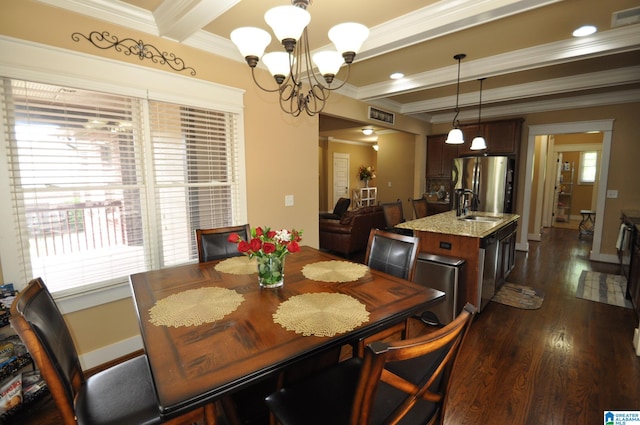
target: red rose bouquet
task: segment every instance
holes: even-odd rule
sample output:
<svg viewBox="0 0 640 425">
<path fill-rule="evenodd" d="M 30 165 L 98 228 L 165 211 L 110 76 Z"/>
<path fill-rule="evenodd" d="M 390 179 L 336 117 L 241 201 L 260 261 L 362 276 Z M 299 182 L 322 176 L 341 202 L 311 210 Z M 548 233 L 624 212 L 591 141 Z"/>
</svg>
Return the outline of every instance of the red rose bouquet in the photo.
<svg viewBox="0 0 640 425">
<path fill-rule="evenodd" d="M 236 232 L 228 237 L 229 242 L 238 243 L 238 251 L 252 258 L 255 257 L 258 264 L 258 276 L 261 286 L 272 287 L 282 286 L 284 274 L 284 260 L 287 254 L 298 252 L 300 249 L 299 242 L 301 241 L 302 231 L 282 229 L 275 231 L 267 227 L 258 227 L 251 230 L 251 239 L 247 241 L 242 239 Z"/>
</svg>

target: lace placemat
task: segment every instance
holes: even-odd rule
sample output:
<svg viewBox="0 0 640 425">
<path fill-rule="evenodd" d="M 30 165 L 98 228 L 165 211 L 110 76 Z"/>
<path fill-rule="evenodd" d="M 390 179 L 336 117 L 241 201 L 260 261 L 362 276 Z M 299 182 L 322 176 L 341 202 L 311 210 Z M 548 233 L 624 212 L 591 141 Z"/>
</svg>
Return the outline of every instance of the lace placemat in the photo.
<svg viewBox="0 0 640 425">
<path fill-rule="evenodd" d="M 312 293 L 294 296 L 280 304 L 277 310 L 273 315 L 273 320 L 284 328 L 306 336 L 331 336 L 350 331 L 369 320 L 369 314 L 365 305 L 349 295 L 333 293 Z"/>
<path fill-rule="evenodd" d="M 354 281 L 364 276 L 369 269 L 367 266 L 360 264 L 344 261 L 330 260 L 332 261 L 324 261 L 305 265 L 302 270 L 303 275 L 307 278 L 313 280 L 325 282 L 347 282 Z"/>
<path fill-rule="evenodd" d="M 167 297 L 157 301 L 154 306 L 149 309 L 151 323 L 157 326 L 179 327 L 184 326 L 194 326 L 214 322 L 235 311 L 244 300 L 243 296 L 232 290 L 218 287 L 209 287 L 184 291 Z"/>
<path fill-rule="evenodd" d="M 240 275 L 257 273 L 257 266 L 255 258 L 251 259 L 247 256 L 243 255 L 242 256 L 232 257 L 224 260 L 220 262 L 215 266 L 215 270 L 224 273 Z"/>
</svg>

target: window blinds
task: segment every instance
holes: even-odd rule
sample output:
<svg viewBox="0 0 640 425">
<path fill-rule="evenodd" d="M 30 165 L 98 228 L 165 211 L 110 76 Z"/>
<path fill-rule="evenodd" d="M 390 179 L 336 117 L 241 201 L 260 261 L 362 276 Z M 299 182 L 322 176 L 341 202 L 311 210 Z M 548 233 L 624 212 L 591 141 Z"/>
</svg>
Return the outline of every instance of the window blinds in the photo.
<svg viewBox="0 0 640 425">
<path fill-rule="evenodd" d="M 127 281 L 129 274 L 190 261 L 197 258 L 193 229 L 232 225 L 241 206 L 238 194 L 237 121 L 235 114 L 124 96 L 9 79 L 3 79 L 1 96 L 4 102 L 5 138 L 14 224 L 18 232 L 24 281 L 41 275 L 52 292 L 79 291 Z"/>
</svg>

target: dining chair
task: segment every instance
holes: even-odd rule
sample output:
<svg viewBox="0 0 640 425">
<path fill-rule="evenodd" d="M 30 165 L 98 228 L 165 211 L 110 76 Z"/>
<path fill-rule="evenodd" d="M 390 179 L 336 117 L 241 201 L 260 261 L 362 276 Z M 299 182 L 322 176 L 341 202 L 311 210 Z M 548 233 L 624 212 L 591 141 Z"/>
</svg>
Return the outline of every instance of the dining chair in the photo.
<svg viewBox="0 0 640 425">
<path fill-rule="evenodd" d="M 394 227 L 401 223 L 405 222 L 403 211 L 402 201 L 398 198 L 395 202 L 383 203 L 380 204 L 383 210 L 384 215 L 386 224 L 385 230 L 396 233 L 408 235 L 412 235 L 412 231 L 407 229 L 401 229 Z"/>
<path fill-rule="evenodd" d="M 414 214 L 416 219 L 426 217 L 428 213 L 428 204 L 426 199 L 424 197 L 416 199 L 410 198 L 408 200 L 412 203 Z"/>
<path fill-rule="evenodd" d="M 165 424 L 178 425 L 197 423 L 211 425 L 215 424 L 215 409 L 213 404 L 187 412 L 180 416 L 170 419 L 161 418 L 146 354 L 139 355 L 90 376 L 84 375 L 74 343 L 61 313 L 41 278 L 37 278 L 30 281 L 26 288 L 18 294 L 11 307 L 10 322 L 28 350 L 46 383 L 65 425 Z"/>
<path fill-rule="evenodd" d="M 403 235 L 378 229 L 371 229 L 365 257 L 365 264 L 371 268 L 394 276 L 413 281 L 417 262 L 417 256 L 419 245 L 419 238 L 412 236 Z M 409 321 L 404 321 L 358 341 L 354 348 L 356 355 L 361 357 L 364 353 L 365 346 L 373 341 L 387 339 L 399 334 L 402 338 L 406 337 Z"/>
<path fill-rule="evenodd" d="M 367 346 L 363 358 L 354 357 L 297 384 L 281 389 L 266 397 L 266 404 L 281 425 L 364 425 L 397 424 L 409 425 L 442 424 L 445 416 L 447 396 L 457 357 L 477 309 L 468 303 L 454 321 L 435 331 L 415 338 L 389 342 L 376 341 Z"/>
<path fill-rule="evenodd" d="M 419 237 L 403 235 L 379 229 L 372 229 L 369 234 L 369 238 L 365 255 L 365 264 L 374 269 L 380 271 L 408 280 L 413 280 L 415 271 L 419 244 Z"/>
<path fill-rule="evenodd" d="M 236 233 L 245 240 L 250 239 L 250 227 L 248 223 L 244 225 L 232 226 L 219 228 L 205 229 L 196 229 L 195 232 L 198 254 L 198 261 L 201 263 L 226 258 L 243 255 L 239 252 L 237 243 L 232 243 L 228 241 L 229 235 Z"/>
</svg>

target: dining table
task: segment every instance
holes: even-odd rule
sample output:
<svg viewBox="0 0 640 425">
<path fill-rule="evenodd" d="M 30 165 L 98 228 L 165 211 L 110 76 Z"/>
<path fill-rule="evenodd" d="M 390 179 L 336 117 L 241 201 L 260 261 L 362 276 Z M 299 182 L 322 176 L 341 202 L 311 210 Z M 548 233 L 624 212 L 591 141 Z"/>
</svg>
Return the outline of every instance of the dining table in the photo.
<svg viewBox="0 0 640 425">
<path fill-rule="evenodd" d="M 130 283 L 144 347 L 149 363 L 161 415 L 169 418 L 215 402 L 319 353 L 354 343 L 422 312 L 445 299 L 443 292 L 369 268 L 308 246 L 301 246 L 300 251 L 286 256 L 284 285 L 278 288 L 261 288 L 258 284 L 256 266 L 245 256 L 209 262 L 181 265 L 130 275 Z"/>
</svg>

